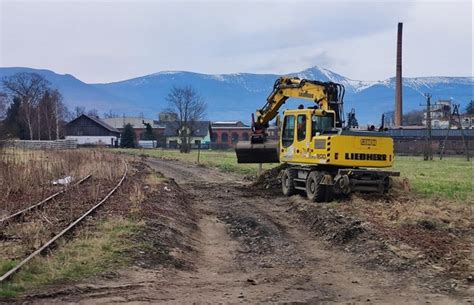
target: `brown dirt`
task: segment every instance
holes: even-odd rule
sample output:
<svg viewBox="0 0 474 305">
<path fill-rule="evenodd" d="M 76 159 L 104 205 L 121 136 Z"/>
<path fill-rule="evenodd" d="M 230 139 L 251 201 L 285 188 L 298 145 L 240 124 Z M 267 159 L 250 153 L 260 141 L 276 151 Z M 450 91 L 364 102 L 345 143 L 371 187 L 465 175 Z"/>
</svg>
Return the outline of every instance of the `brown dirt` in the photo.
<svg viewBox="0 0 474 305">
<path fill-rule="evenodd" d="M 143 214 L 152 230 L 141 237 L 156 242 L 155 247 L 138 256 L 136 267 L 120 271 L 111 278 L 99 277 L 80 284 L 64 287 L 28 298 L 26 302 L 47 304 L 73 302 L 92 304 L 103 303 L 233 303 L 248 302 L 252 303 L 273 302 L 311 303 L 326 302 L 349 303 L 424 303 L 455 304 L 469 300 L 463 283 L 459 282 L 448 291 L 440 288 L 453 284 L 426 266 L 411 263 L 416 261 L 412 256 L 404 257 L 401 249 L 394 251 L 390 243 L 376 235 L 365 222 L 310 203 L 297 196 L 289 199 L 271 190 L 262 190 L 251 186 L 235 175 L 168 160 L 149 159 L 149 164 L 155 169 L 177 182 L 168 181 L 149 191 L 149 201 L 144 205 Z M 153 253 L 161 249 L 165 251 L 160 254 Z"/>
<path fill-rule="evenodd" d="M 299 218 L 314 232 L 335 244 L 340 244 L 354 252 L 370 252 L 364 255 L 364 261 L 369 264 L 373 262 L 392 270 L 415 269 L 422 266 L 437 270 L 445 277 L 461 281 L 473 275 L 472 266 L 474 262 L 472 255 L 470 238 L 474 233 L 474 226 L 469 205 L 438 198 L 422 198 L 409 191 L 405 186 L 410 183 L 404 179 L 395 181 L 393 189 L 387 194 L 354 194 L 347 198 L 339 198 L 328 204 L 312 204 L 297 196 L 290 199 L 293 211 L 297 212 Z M 266 172 L 252 184 L 257 188 L 274 190 L 277 194 L 281 191 L 280 181 L 276 178 L 281 166 Z"/>
</svg>

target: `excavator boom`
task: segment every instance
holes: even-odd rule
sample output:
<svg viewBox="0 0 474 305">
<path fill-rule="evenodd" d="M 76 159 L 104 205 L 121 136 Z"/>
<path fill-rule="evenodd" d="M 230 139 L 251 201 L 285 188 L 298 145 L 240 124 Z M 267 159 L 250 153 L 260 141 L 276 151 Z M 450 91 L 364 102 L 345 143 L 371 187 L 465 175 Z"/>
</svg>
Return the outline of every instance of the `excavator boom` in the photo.
<svg viewBox="0 0 474 305">
<path fill-rule="evenodd" d="M 335 127 L 342 127 L 343 101 L 344 93 L 345 89 L 341 84 L 287 77 L 281 77 L 275 81 L 272 91 L 268 97 L 265 105 L 256 111 L 256 116 L 252 120 L 252 134 L 250 138 L 250 142 L 239 142 L 236 147 L 236 152 L 239 163 L 279 163 L 279 156 L 278 141 L 267 140 L 267 133 L 266 131 L 269 126 L 269 122 L 277 116 L 280 109 L 289 98 L 296 98 L 310 100 L 315 103 L 314 108 L 326 111 L 334 111 L 335 115 Z"/>
<path fill-rule="evenodd" d="M 267 126 L 270 121 L 275 118 L 279 110 L 289 97 L 297 98 L 315 101 L 315 107 L 324 110 L 333 110 L 336 114 L 336 127 L 342 127 L 343 99 L 345 89 L 343 85 L 331 82 L 322 82 L 295 78 L 281 77 L 275 82 L 273 90 L 267 99 L 267 103 L 260 109 L 256 111 L 257 119 L 254 127 L 259 128 Z"/>
</svg>

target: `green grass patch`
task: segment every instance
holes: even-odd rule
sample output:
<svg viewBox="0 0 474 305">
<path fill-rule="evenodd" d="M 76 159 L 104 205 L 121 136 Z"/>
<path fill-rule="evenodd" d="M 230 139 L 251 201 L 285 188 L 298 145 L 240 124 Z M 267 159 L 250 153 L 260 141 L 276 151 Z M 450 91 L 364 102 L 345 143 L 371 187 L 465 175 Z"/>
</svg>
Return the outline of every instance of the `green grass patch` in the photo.
<svg viewBox="0 0 474 305">
<path fill-rule="evenodd" d="M 395 162 L 393 169 L 401 172 L 401 178 L 408 178 L 414 191 L 418 194 L 428 197 L 436 196 L 442 198 L 453 199 L 459 201 L 466 201 L 473 197 L 473 161 L 467 162 L 463 157 L 445 157 L 442 161 L 436 158 L 432 161 L 423 161 L 423 157 L 415 157 L 397 156 Z M 259 166 L 256 164 L 238 164 L 234 150 L 203 150 L 200 154 L 200 163 L 207 166 L 215 167 L 226 172 L 232 172 L 247 175 L 255 175 Z M 134 155 L 176 159 L 184 162 L 197 163 L 197 151 L 194 150 L 187 154 L 181 153 L 177 150 L 168 150 L 158 149 L 154 150 L 134 149 L 121 149 L 112 151 Z M 264 164 L 263 169 L 269 169 L 277 165 L 275 164 Z"/>
<path fill-rule="evenodd" d="M 217 168 L 225 172 L 231 172 L 246 175 L 256 175 L 258 171 L 258 164 L 238 164 L 235 152 L 234 150 L 202 150 L 200 153 L 200 164 L 211 167 Z M 163 149 L 146 150 L 144 149 L 114 149 L 111 151 L 124 153 L 137 156 L 146 156 L 160 158 L 169 158 L 191 163 L 197 163 L 198 154 L 197 150 L 193 150 L 189 153 L 180 153 L 179 150 Z M 264 164 L 262 169 L 270 169 L 278 164 Z"/>
<path fill-rule="evenodd" d="M 0 297 L 7 298 L 18 296 L 21 292 L 30 290 L 41 286 L 74 281 L 95 275 L 119 267 L 128 265 L 132 260 L 127 253 L 132 250 L 133 244 L 129 241 L 131 236 L 141 228 L 142 224 L 123 218 L 116 218 L 105 221 L 92 230 L 81 232 L 79 236 L 68 242 L 63 242 L 49 255 L 36 257 L 26 265 L 6 283 L 0 284 Z M 0 270 L 5 272 L 16 264 L 16 262 L 2 260 L 0 264 Z"/>
<path fill-rule="evenodd" d="M 419 194 L 429 197 L 438 196 L 438 197 L 452 199 L 463 202 L 472 201 L 473 191 L 473 161 L 466 161 L 466 159 L 461 157 L 445 157 L 442 161 L 435 157 L 433 161 L 424 161 L 422 157 L 405 157 L 396 157 L 395 162 L 394 169 L 400 171 L 402 178 L 408 178 L 414 191 Z"/>
</svg>

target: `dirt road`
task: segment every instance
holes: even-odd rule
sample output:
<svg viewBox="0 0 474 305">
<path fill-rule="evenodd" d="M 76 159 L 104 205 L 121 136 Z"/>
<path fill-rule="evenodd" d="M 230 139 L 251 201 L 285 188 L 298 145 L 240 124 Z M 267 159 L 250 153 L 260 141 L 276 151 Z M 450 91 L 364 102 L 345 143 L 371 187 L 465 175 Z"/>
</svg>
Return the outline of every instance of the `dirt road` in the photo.
<svg viewBox="0 0 474 305">
<path fill-rule="evenodd" d="M 288 199 L 276 193 L 249 188 L 241 177 L 211 169 L 170 161 L 148 159 L 149 164 L 164 175 L 175 180 L 188 197 L 199 220 L 195 241 L 198 253 L 193 260 L 194 269 L 180 270 L 165 268 L 155 270 L 139 268 L 122 272 L 114 278 L 99 280 L 92 284 L 74 286 L 70 295 L 64 291 L 53 298 L 55 302 L 70 301 L 88 303 L 130 302 L 137 303 L 190 303 L 289 302 L 388 303 L 396 304 L 409 303 L 417 304 L 422 303 L 453 304 L 465 301 L 454 297 L 435 293 L 417 278 L 406 273 L 389 272 L 376 268 L 370 270 L 357 263 L 352 255 L 334 247 L 309 232 L 307 228 L 300 224 L 289 211 Z M 34 301 L 49 303 L 51 299 Z"/>
</svg>

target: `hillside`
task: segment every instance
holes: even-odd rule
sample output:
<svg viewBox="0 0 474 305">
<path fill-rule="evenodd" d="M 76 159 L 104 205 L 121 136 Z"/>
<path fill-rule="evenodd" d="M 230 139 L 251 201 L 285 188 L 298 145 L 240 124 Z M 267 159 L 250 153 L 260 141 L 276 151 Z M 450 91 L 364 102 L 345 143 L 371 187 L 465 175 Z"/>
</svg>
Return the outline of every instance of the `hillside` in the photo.
<svg viewBox="0 0 474 305">
<path fill-rule="evenodd" d="M 156 117 L 156 113 L 167 107 L 166 95 L 173 86 L 193 85 L 208 102 L 208 118 L 212 120 L 238 120 L 249 121 L 250 115 L 256 108 L 263 104 L 278 75 L 245 73 L 212 75 L 181 71 L 166 71 L 122 81 L 102 84 L 87 84 L 68 74 L 62 76 L 52 71 L 27 68 L 0 68 L 0 78 L 19 72 L 35 72 L 41 74 L 63 93 L 67 106 L 72 109 L 79 105 L 98 109 L 100 113 L 111 111 L 119 114 L 123 113 L 133 115 L 144 113 L 146 117 Z M 347 113 L 351 108 L 356 108 L 358 120 L 362 123 L 375 123 L 379 121 L 381 113 L 393 109 L 395 78 L 373 82 L 353 80 L 326 69 L 315 66 L 300 72 L 290 74 L 303 78 L 339 82 L 346 86 L 345 108 Z M 452 98 L 456 102 L 466 105 L 471 100 L 474 81 L 472 77 L 422 77 L 418 78 L 405 78 L 403 87 L 404 111 L 418 109 L 424 101 L 423 93 L 430 92 L 433 96 L 433 100 Z M 293 107 L 296 102 L 288 106 Z"/>
</svg>

